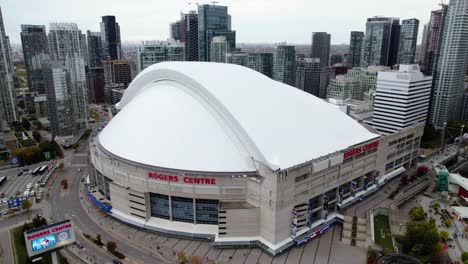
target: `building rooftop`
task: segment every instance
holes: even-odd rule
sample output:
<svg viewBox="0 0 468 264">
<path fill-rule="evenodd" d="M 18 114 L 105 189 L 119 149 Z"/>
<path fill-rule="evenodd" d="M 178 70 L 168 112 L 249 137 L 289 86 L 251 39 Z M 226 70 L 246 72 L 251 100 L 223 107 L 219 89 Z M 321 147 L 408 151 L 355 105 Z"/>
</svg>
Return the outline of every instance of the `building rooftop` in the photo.
<svg viewBox="0 0 468 264">
<path fill-rule="evenodd" d="M 99 136 L 100 144 L 113 154 L 132 161 L 159 167 L 196 171 L 224 172 L 258 171 L 253 160 L 259 161 L 274 170 L 288 168 L 379 137 L 366 129 L 335 107 L 316 97 L 293 87 L 273 80 L 249 68 L 231 64 L 199 62 L 164 62 L 152 65 L 140 73 L 129 86 L 117 107 L 121 111 L 109 123 Z"/>
</svg>

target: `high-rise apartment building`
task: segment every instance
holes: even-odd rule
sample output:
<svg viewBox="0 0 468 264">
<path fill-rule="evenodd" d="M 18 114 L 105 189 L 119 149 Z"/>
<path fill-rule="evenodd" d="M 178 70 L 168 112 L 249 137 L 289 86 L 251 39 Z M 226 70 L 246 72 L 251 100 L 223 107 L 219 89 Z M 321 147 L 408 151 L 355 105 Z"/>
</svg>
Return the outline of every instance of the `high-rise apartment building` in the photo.
<svg viewBox="0 0 468 264">
<path fill-rule="evenodd" d="M 84 52 L 82 48 L 83 36 L 75 23 L 51 23 L 48 38 L 50 56 L 54 67 L 52 69 L 52 84 L 46 88 L 46 94 L 49 101 L 49 112 L 52 130 L 57 136 L 68 136 L 77 135 L 86 129 L 88 124 L 88 96 L 85 66 Z"/>
<path fill-rule="evenodd" d="M 280 82 L 293 86 L 295 85 L 295 72 L 296 54 L 294 46 L 284 45 L 278 45 L 274 54 L 274 60 L 273 79 Z"/>
<path fill-rule="evenodd" d="M 188 61 L 199 61 L 198 51 L 199 53 L 198 46 L 198 16 L 195 11 L 192 11 L 187 14 L 184 14 L 185 31 L 184 32 L 185 58 Z"/>
<path fill-rule="evenodd" d="M 318 97 L 319 96 L 320 82 L 321 63 L 319 58 L 301 58 L 297 60 L 295 82 L 295 87 Z"/>
<path fill-rule="evenodd" d="M 235 31 L 231 31 L 229 23 L 230 19 L 228 14 L 228 10 L 227 6 L 211 5 L 204 4 L 206 5 L 198 5 L 198 47 L 199 51 L 198 55 L 200 61 L 210 61 L 210 49 L 212 38 L 216 36 L 225 36 L 229 44 L 230 50 L 235 49 L 236 45 L 236 36 Z"/>
<path fill-rule="evenodd" d="M 382 71 L 378 73 L 377 85 L 372 122 L 372 126 L 378 130 L 381 134 L 386 135 L 426 122 L 428 108 L 432 83 L 432 77 L 424 76 L 420 71 L 419 66 L 415 64 L 411 65 L 405 65 L 401 64 L 398 71 Z"/>
<path fill-rule="evenodd" d="M 320 60 L 321 66 L 324 67 L 329 66 L 330 62 L 330 47 L 331 35 L 325 32 L 313 32 L 312 35 L 311 58 L 319 58 Z"/>
<path fill-rule="evenodd" d="M 184 45 L 179 41 L 172 39 L 168 39 L 165 41 L 147 41 L 143 42 L 141 47 L 139 47 L 138 52 L 138 70 L 139 72 L 143 70 L 149 66 L 153 64 L 165 61 L 185 61 L 185 52 Z"/>
<path fill-rule="evenodd" d="M 239 65 L 244 66 L 246 66 L 247 62 L 247 58 L 249 57 L 249 54 L 244 52 L 233 51 L 231 52 L 226 53 L 226 63 Z"/>
<path fill-rule="evenodd" d="M 352 69 L 348 70 L 346 76 L 353 77 L 358 77 L 360 81 L 361 85 L 361 90 L 364 95 L 364 100 L 368 102 L 371 107 L 374 103 L 377 80 L 378 72 L 381 71 L 386 71 L 392 68 L 385 66 L 370 66 L 363 68 L 356 67 Z"/>
<path fill-rule="evenodd" d="M 414 18 L 411 19 L 403 20 L 401 25 L 400 38 L 399 46 L 398 63 L 401 64 L 414 64 L 416 51 L 418 34 L 419 24 L 419 20 Z"/>
<path fill-rule="evenodd" d="M 115 103 L 112 94 L 112 90 L 116 89 L 118 90 L 122 90 L 126 89 L 133 79 L 136 74 L 135 70 L 135 66 L 133 62 L 124 60 L 116 60 L 114 61 L 103 61 L 104 72 L 105 86 L 105 102 L 109 104 Z"/>
<path fill-rule="evenodd" d="M 347 99 L 362 100 L 363 98 L 363 94 L 362 92 L 359 78 L 355 77 L 350 77 L 343 75 L 339 75 L 332 79 L 331 79 L 327 89 L 327 93 L 326 97 L 329 98 L 345 100 Z"/>
<path fill-rule="evenodd" d="M 21 25 L 21 39 L 28 82 L 29 91 L 36 92 L 41 94 L 45 94 L 45 73 L 47 68 L 50 67 L 50 61 L 46 31 L 45 26 L 43 25 Z"/>
<path fill-rule="evenodd" d="M 442 33 L 440 36 L 440 45 L 437 52 L 434 73 L 434 81 L 433 92 L 431 98 L 431 105 L 430 122 L 437 128 L 442 128 L 444 123 L 452 119 L 459 119 L 462 97 L 464 89 L 465 62 L 468 51 L 468 0 L 451 0 L 446 8 L 447 11 L 442 24 Z"/>
<path fill-rule="evenodd" d="M 379 17 L 367 18 L 366 28 L 361 55 L 361 66 L 371 66 L 375 65 L 392 66 L 397 63 L 398 50 L 400 35 L 400 29 L 399 18 Z"/>
<path fill-rule="evenodd" d="M 423 39 L 423 53 L 424 59 L 423 61 L 424 71 L 426 75 L 433 75 L 434 68 L 434 64 L 440 41 L 440 37 L 442 28 L 442 24 L 444 16 L 444 12 L 448 9 L 444 8 L 439 10 L 432 11 L 426 35 Z"/>
<path fill-rule="evenodd" d="M 2 14 L 0 8 L 0 76 L 0 103 L 3 116 L 3 119 L 9 122 L 17 121 L 19 118 L 16 105 L 16 98 L 14 86 L 14 69 L 11 56 L 11 49 L 9 40 L 8 36 L 6 36 L 4 27 Z"/>
<path fill-rule="evenodd" d="M 103 52 L 103 60 L 118 60 L 122 58 L 121 45 L 120 27 L 116 20 L 115 16 L 103 16 L 102 21 L 100 25 L 101 29 L 101 33 Z"/>
<path fill-rule="evenodd" d="M 212 38 L 212 39 L 210 51 L 210 61 L 213 62 L 225 63 L 226 61 L 226 54 L 229 50 L 229 44 L 224 36 L 216 36 Z"/>
<path fill-rule="evenodd" d="M 355 67 L 359 67 L 361 63 L 361 54 L 363 43 L 364 36 L 364 32 L 356 31 L 352 31 L 351 33 L 349 51 L 349 67 L 351 68 Z"/>
</svg>

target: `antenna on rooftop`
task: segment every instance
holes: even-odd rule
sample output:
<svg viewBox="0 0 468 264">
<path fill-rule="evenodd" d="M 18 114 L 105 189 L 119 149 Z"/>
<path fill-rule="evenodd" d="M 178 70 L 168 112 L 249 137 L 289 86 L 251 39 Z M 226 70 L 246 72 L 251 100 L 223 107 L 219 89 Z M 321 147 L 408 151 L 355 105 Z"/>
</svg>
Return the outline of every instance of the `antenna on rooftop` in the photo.
<svg viewBox="0 0 468 264">
<path fill-rule="evenodd" d="M 215 5 L 220 2 L 216 1 L 211 1 L 212 4 Z"/>
</svg>

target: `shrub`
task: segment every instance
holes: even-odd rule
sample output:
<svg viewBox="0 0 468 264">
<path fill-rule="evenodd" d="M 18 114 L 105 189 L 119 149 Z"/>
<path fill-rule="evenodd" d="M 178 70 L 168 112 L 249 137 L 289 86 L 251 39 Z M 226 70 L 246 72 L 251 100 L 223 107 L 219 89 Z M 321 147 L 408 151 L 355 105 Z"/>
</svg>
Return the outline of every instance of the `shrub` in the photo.
<svg viewBox="0 0 468 264">
<path fill-rule="evenodd" d="M 464 262 L 468 260 L 468 252 L 464 252 L 461 254 L 461 258 L 463 262 L 464 260 Z"/>
<path fill-rule="evenodd" d="M 112 253 L 116 250 L 117 246 L 116 242 L 112 241 L 108 241 L 106 244 L 106 246 L 107 250 L 111 252 Z"/>
</svg>

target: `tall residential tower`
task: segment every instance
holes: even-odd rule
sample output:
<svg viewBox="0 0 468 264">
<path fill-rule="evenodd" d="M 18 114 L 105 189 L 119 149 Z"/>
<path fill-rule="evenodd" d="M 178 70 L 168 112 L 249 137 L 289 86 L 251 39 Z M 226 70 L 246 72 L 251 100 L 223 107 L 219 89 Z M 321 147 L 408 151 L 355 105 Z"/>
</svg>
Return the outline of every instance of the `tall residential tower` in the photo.
<svg viewBox="0 0 468 264">
<path fill-rule="evenodd" d="M 415 62 L 415 58 L 417 43 L 419 24 L 419 20 L 414 18 L 412 19 L 408 19 L 402 21 L 400 36 L 399 48 L 398 63 L 401 64 L 412 64 Z"/>
<path fill-rule="evenodd" d="M 361 57 L 361 66 L 394 66 L 397 62 L 398 50 L 400 35 L 400 29 L 399 18 L 381 17 L 367 18 L 366 28 Z"/>
<path fill-rule="evenodd" d="M 356 31 L 352 31 L 351 33 L 349 51 L 349 67 L 351 68 L 355 67 L 359 67 L 361 63 L 361 53 L 364 36 L 364 32 Z"/>
<path fill-rule="evenodd" d="M 50 56 L 53 64 L 52 71 L 52 84 L 47 87 L 46 95 L 48 99 L 50 120 L 53 133 L 59 136 L 75 136 L 86 129 L 88 124 L 88 104 L 84 52 L 81 45 L 83 36 L 75 23 L 51 23 L 48 37 Z"/>
<path fill-rule="evenodd" d="M 121 50 L 121 42 L 120 29 L 119 25 L 116 21 L 115 16 L 103 16 L 101 24 L 101 34 L 103 50 L 103 59 L 108 60 L 116 60 L 121 59 L 122 55 Z"/>
<path fill-rule="evenodd" d="M 330 47 L 331 35 L 326 33 L 327 32 L 313 32 L 312 35 L 311 58 L 318 58 L 320 59 L 320 63 L 322 67 L 326 67 L 329 66 L 330 62 Z"/>
<path fill-rule="evenodd" d="M 442 24 L 443 26 L 440 43 L 437 53 L 434 74 L 435 79 L 431 101 L 431 109 L 430 122 L 437 128 L 442 128 L 446 122 L 452 119 L 458 119 L 460 114 L 464 87 L 464 80 L 466 64 L 465 64 L 468 51 L 468 0 L 451 0 L 447 8 L 446 16 Z"/>
</svg>

